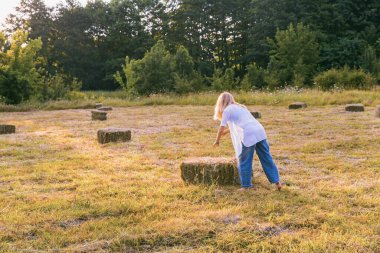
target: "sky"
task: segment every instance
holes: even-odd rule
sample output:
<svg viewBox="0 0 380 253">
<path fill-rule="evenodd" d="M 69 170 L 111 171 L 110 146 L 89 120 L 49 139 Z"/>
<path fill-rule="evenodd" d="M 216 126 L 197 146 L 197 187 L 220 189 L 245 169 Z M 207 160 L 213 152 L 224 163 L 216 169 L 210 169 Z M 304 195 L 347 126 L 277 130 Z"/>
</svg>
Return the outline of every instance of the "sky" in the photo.
<svg viewBox="0 0 380 253">
<path fill-rule="evenodd" d="M 0 0 L 0 26 L 5 22 L 5 18 L 11 13 L 14 12 L 15 7 L 19 5 L 20 0 Z M 49 6 L 54 6 L 64 0 L 44 0 L 45 4 Z M 78 0 L 83 4 L 84 4 L 88 1 L 86 0 Z"/>
</svg>

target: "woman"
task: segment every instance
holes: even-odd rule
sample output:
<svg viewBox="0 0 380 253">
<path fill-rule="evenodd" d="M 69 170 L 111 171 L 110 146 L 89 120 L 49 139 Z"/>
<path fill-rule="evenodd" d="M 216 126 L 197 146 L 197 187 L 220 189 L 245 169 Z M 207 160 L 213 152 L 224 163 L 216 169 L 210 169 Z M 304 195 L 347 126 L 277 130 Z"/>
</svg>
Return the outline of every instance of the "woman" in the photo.
<svg viewBox="0 0 380 253">
<path fill-rule="evenodd" d="M 251 114 L 244 105 L 236 103 L 232 95 L 227 92 L 223 92 L 218 98 L 215 108 L 214 117 L 215 120 L 220 120 L 221 122 L 215 142 L 213 146 L 219 146 L 219 143 L 222 136 L 230 132 L 232 141 L 238 161 L 238 169 L 242 188 L 239 190 L 244 190 L 252 188 L 252 163 L 255 149 L 264 171 L 270 183 L 276 184 L 278 190 L 281 190 L 282 185 L 281 184 L 279 174 L 270 152 L 266 134 L 263 127 Z"/>
</svg>

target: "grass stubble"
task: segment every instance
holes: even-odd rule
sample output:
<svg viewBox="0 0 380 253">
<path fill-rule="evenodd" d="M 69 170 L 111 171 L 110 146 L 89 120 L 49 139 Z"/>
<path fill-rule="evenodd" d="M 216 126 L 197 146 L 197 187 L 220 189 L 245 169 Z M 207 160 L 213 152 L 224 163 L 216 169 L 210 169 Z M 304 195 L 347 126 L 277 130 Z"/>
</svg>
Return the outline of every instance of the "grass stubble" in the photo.
<svg viewBox="0 0 380 253">
<path fill-rule="evenodd" d="M 219 148 L 212 148 L 217 125 L 212 119 L 212 106 L 138 106 L 114 109 L 105 122 L 91 121 L 90 110 L 74 110 L 1 113 L 1 121 L 17 126 L 17 134 L 0 136 L 0 252 L 56 251 L 71 252 L 109 251 L 142 252 L 380 252 L 380 120 L 373 117 L 373 107 L 367 107 L 364 113 L 346 113 L 343 106 L 312 106 L 303 110 L 289 111 L 286 106 L 248 106 L 253 110 L 260 111 L 264 117 L 260 121 L 266 129 L 272 152 L 286 186 L 282 192 L 277 192 L 267 181 L 256 156 L 254 163 L 254 184 L 258 190 L 240 194 L 235 186 L 222 187 L 216 186 L 186 185 L 181 181 L 179 163 L 188 157 L 233 157 L 233 150 L 229 138 L 225 139 Z M 107 127 L 121 127 L 132 129 L 132 142 L 101 145 L 96 140 L 96 130 Z"/>
</svg>

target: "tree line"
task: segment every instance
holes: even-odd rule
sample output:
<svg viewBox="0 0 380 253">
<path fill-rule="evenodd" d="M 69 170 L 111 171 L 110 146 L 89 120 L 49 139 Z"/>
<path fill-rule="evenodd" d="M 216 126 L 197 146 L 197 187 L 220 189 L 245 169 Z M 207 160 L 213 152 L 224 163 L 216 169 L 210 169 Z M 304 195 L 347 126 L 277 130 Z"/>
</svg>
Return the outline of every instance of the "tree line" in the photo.
<svg viewBox="0 0 380 253">
<path fill-rule="evenodd" d="M 132 0 L 90 1 L 84 6 L 74 0 L 68 0 L 54 7 L 48 7 L 43 0 L 21 0 L 20 4 L 8 18 L 0 37 L 0 96 L 7 98 L 14 93 L 19 97 L 5 102 L 17 102 L 26 100 L 35 93 L 42 100 L 58 98 L 70 91 L 78 89 L 91 90 L 113 90 L 122 87 L 132 94 L 149 94 L 159 92 L 186 92 L 212 88 L 216 90 L 229 89 L 281 88 L 290 85 L 301 87 L 319 86 L 328 90 L 337 86 L 365 88 L 379 80 L 380 64 L 380 2 L 376 0 L 228 0 Z M 19 90 L 29 90 L 21 95 Z"/>
</svg>

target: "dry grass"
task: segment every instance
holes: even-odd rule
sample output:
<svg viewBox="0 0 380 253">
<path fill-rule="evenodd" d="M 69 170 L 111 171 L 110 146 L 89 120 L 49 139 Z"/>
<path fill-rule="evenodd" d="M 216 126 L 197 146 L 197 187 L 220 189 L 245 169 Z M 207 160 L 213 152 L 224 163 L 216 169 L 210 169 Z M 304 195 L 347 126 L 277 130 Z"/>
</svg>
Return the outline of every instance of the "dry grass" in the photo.
<svg viewBox="0 0 380 253">
<path fill-rule="evenodd" d="M 254 165 L 254 183 L 258 189 L 253 192 L 239 193 L 234 186 L 226 187 L 186 185 L 181 181 L 179 163 L 186 158 L 202 156 L 231 157 L 234 153 L 228 138 L 218 149 L 212 148 L 217 124 L 211 118 L 212 106 L 147 106 L 143 107 L 114 108 L 105 122 L 91 121 L 90 110 L 38 111 L 27 113 L 0 113 L 1 122 L 17 125 L 17 134 L 0 136 L 0 252 L 61 251 L 188 252 L 380 252 L 380 120 L 373 117 L 373 107 L 367 107 L 364 113 L 347 113 L 342 106 L 311 107 L 298 111 L 289 111 L 286 106 L 258 106 L 249 108 L 261 112 L 264 117 L 260 120 L 266 128 L 274 157 L 279 167 L 282 178 L 287 185 L 281 194 L 269 185 L 256 157 Z M 97 130 L 106 127 L 119 127 L 132 129 L 132 142 L 98 145 L 96 137 Z"/>
</svg>

